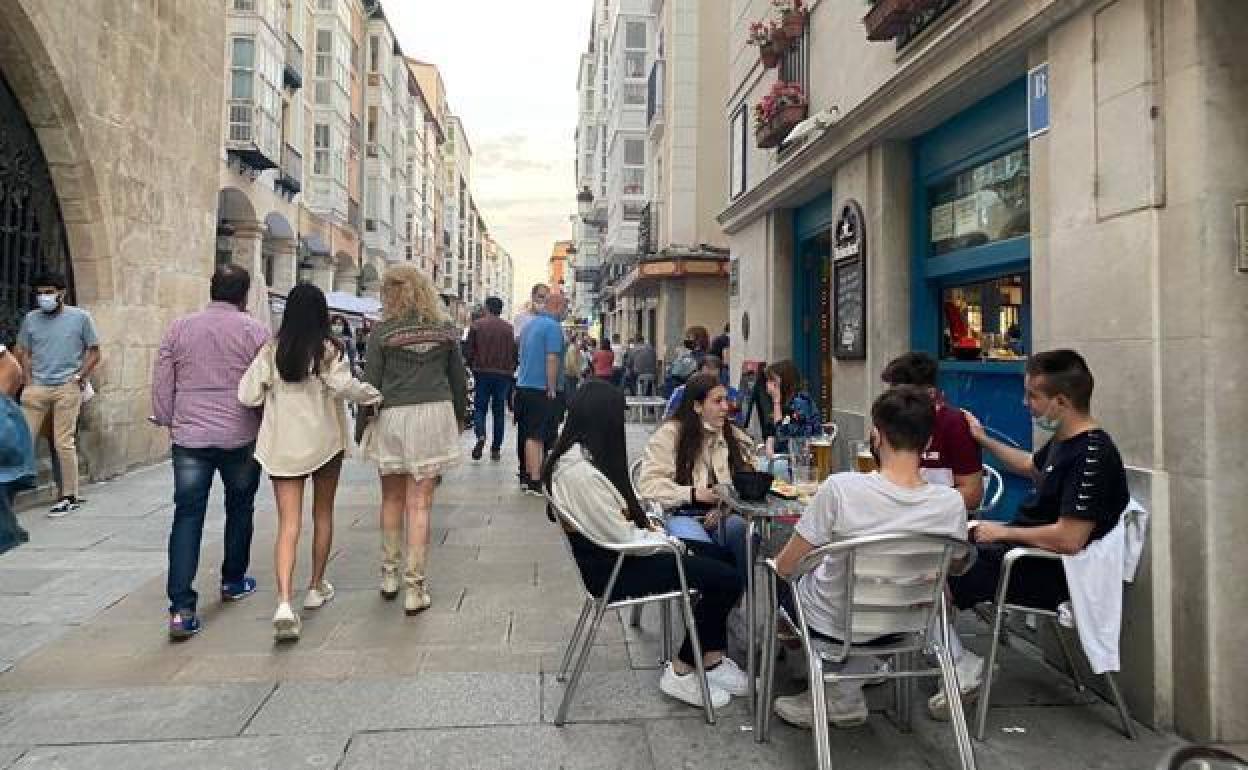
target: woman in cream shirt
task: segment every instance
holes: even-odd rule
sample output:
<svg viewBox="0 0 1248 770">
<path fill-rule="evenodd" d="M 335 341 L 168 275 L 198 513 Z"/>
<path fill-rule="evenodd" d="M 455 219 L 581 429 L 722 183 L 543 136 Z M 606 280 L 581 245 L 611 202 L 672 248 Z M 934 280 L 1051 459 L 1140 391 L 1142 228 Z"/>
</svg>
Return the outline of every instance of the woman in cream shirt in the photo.
<svg viewBox="0 0 1248 770">
<path fill-rule="evenodd" d="M 326 298 L 318 287 L 304 282 L 290 291 L 277 338 L 262 348 L 240 382 L 238 394 L 241 404 L 264 409 L 256 447 L 255 457 L 272 481 L 280 519 L 274 557 L 279 602 L 273 620 L 277 640 L 298 640 L 302 621 L 290 606 L 297 547 L 300 534 L 305 482 L 310 476 L 313 482 L 313 559 L 311 580 L 304 602 L 304 609 L 318 609 L 334 597 L 334 588 L 323 576 L 332 545 L 334 500 L 342 462 L 350 440 L 343 400 L 369 405 L 382 401 L 378 389 L 354 379 L 346 356 L 331 330 Z"/>
</svg>

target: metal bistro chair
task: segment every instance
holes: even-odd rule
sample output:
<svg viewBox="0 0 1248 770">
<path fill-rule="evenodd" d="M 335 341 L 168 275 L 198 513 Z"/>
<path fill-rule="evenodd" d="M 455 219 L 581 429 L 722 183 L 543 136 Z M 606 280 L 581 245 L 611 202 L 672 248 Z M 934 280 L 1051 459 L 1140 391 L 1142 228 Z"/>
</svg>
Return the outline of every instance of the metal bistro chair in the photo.
<svg viewBox="0 0 1248 770">
<path fill-rule="evenodd" d="M 595 636 L 606 611 L 657 603 L 664 607 L 672 600 L 680 600 L 699 680 L 707 724 L 715 724 L 715 716 L 702 659 L 702 648 L 693 617 L 692 601 L 699 595 L 688 587 L 682 549 L 673 542 L 637 544 L 604 542 L 591 536 L 573 515 L 562 509 L 547 494 L 547 501 L 558 518 L 595 545 L 618 554 L 611 574 L 600 596 L 595 596 L 581 578 L 586 599 L 560 665 L 557 681 L 566 682 L 565 690 L 554 722 L 556 726 L 564 726 L 572 697 L 586 666 Z M 680 589 L 672 592 L 611 600 L 611 597 L 625 558 L 643 558 L 664 553 L 673 555 Z M 577 650 L 576 663 L 569 678 L 568 671 Z M 569 556 L 576 561 L 569 544 Z"/>
<path fill-rule="evenodd" d="M 990 615 L 993 631 L 984 669 L 984 676 L 976 713 L 975 736 L 977 741 L 983 741 L 997 655 L 1000 646 L 1005 643 L 1004 624 L 1005 617 L 1012 612 L 1047 617 L 1050 621 L 1076 689 L 1082 693 L 1087 687 L 1081 680 L 1072 655 L 1069 643 L 1055 611 L 1009 603 L 1007 599 L 1007 590 L 1013 569 L 1019 560 L 1026 558 L 1046 559 L 1060 562 L 1061 556 L 1056 553 L 1034 547 L 1014 547 L 1003 558 L 1002 569 Z M 1128 739 L 1135 740 L 1137 735 L 1114 674 L 1107 671 L 1104 675 L 1112 700 L 1118 712 L 1124 733 Z"/>
<path fill-rule="evenodd" d="M 985 518 L 997 508 L 1003 496 L 1005 489 L 1004 483 L 1001 473 L 991 465 L 983 465 L 984 486 L 983 495 L 980 506 L 972 514 L 972 518 L 980 519 Z"/>
<path fill-rule="evenodd" d="M 955 666 L 948 649 L 949 615 L 944 594 L 945 579 L 956 561 L 960 572 L 974 560 L 974 546 L 962 540 L 945 536 L 893 533 L 852 538 L 825 545 L 810 552 L 788 579 L 778 574 L 775 559 L 768 559 L 768 599 L 773 626 L 766 635 L 761 694 L 757 709 L 760 740 L 768 740 L 774 683 L 776 623 L 785 612 L 777 606 L 777 579 L 788 580 L 797 614 L 796 622 L 809 668 L 809 679 L 814 710 L 813 731 L 819 770 L 830 770 L 831 756 L 826 696 L 822 684 L 885 677 L 894 680 L 897 715 L 902 729 L 909 729 L 913 701 L 912 680 L 921 677 L 939 677 L 947 693 L 960 693 Z M 813 637 L 807 624 L 807 612 L 796 586 L 799 579 L 818 568 L 828 557 L 843 559 L 845 580 L 843 599 L 846 641 L 835 643 Z M 893 656 L 891 670 L 852 675 L 823 670 L 825 662 L 840 664 L 862 656 Z M 966 721 L 960 706 L 950 709 L 962 770 L 975 770 L 976 764 Z M 924 652 L 936 655 L 938 668 L 918 667 L 915 659 Z"/>
<path fill-rule="evenodd" d="M 638 485 L 642 460 L 639 458 L 630 464 L 629 475 L 631 484 L 650 520 L 665 528 L 665 519 L 662 507 L 656 502 L 643 499 L 638 492 Z M 663 665 L 670 661 L 673 653 L 672 644 L 672 630 L 670 606 L 670 602 L 660 603 L 660 614 L 662 643 L 659 664 Z M 637 604 L 630 609 L 629 625 L 634 628 L 641 628 L 643 605 Z"/>
</svg>

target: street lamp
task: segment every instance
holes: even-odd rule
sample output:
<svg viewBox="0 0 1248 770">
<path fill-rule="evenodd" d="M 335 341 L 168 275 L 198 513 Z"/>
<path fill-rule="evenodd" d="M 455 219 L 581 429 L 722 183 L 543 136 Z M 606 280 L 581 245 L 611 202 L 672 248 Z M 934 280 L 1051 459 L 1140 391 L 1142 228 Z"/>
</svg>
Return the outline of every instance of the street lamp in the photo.
<svg viewBox="0 0 1248 770">
<path fill-rule="evenodd" d="M 589 223 L 589 218 L 593 209 L 594 196 L 588 186 L 584 186 L 577 195 L 578 212 L 582 221 Z"/>
</svg>

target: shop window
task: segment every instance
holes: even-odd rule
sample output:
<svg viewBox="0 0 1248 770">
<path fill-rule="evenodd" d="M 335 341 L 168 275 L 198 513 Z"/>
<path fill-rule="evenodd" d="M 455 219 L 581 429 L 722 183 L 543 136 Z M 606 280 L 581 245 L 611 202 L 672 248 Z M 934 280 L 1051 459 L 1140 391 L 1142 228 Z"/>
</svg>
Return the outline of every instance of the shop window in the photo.
<svg viewBox="0 0 1248 770">
<path fill-rule="evenodd" d="M 994 279 L 944 288 L 941 293 L 942 335 L 942 358 L 949 359 L 979 361 L 1011 361 L 1025 358 L 1028 352 L 1025 346 L 1026 309 L 1029 305 L 1027 283 L 1024 274 L 1019 273 Z"/>
<path fill-rule="evenodd" d="M 936 257 L 955 251 L 1028 235 L 1030 231 L 1029 170 L 1028 148 L 1024 146 L 957 174 L 927 189 L 929 256 Z"/>
</svg>

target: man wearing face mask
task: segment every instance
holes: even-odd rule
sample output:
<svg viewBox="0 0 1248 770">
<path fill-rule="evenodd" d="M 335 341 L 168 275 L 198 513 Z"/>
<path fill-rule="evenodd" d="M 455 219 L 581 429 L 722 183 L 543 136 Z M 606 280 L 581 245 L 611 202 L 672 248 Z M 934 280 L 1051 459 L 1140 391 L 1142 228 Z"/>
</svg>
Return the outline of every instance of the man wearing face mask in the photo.
<svg viewBox="0 0 1248 770">
<path fill-rule="evenodd" d="M 90 315 L 82 309 L 65 304 L 66 282 L 64 276 L 53 273 L 45 273 L 35 277 L 34 283 L 38 308 L 27 314 L 20 327 L 17 342 L 18 358 L 25 376 L 25 388 L 22 395 L 22 407 L 32 435 L 39 436 L 48 417 L 52 419 L 53 442 L 61 470 L 59 498 L 47 515 L 54 518 L 64 516 L 79 508 L 83 502 L 79 497 L 78 461 L 75 432 L 89 378 L 100 362 L 99 341 Z"/>
<path fill-rule="evenodd" d="M 957 608 L 965 610 L 994 597 L 1006 553 L 1015 545 L 1036 547 L 1061 554 L 1075 554 L 1113 529 L 1130 499 L 1122 458 L 1108 433 L 1089 415 L 1094 379 L 1084 359 L 1076 351 L 1061 349 L 1034 354 L 1025 368 L 1025 403 L 1038 429 L 1053 435 L 1036 453 L 1029 453 L 989 437 L 977 419 L 967 413 L 972 437 L 1000 460 L 1010 472 L 1031 480 L 1035 485 L 1031 494 L 1021 503 L 1012 524 L 980 521 L 972 532 L 978 551 L 976 563 L 965 575 L 950 578 L 949 585 Z M 1008 602 L 1052 610 L 1070 597 L 1063 566 L 1057 561 L 1024 559 L 1013 568 Z M 974 699 L 982 676 L 983 660 L 969 651 L 962 651 L 954 636 L 950 643 L 965 701 Z M 929 710 L 935 719 L 948 719 L 948 708 L 943 691 L 929 699 Z"/>
</svg>

